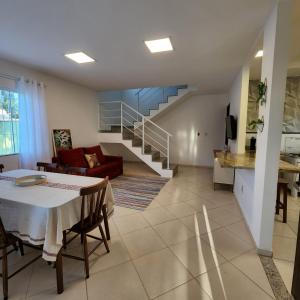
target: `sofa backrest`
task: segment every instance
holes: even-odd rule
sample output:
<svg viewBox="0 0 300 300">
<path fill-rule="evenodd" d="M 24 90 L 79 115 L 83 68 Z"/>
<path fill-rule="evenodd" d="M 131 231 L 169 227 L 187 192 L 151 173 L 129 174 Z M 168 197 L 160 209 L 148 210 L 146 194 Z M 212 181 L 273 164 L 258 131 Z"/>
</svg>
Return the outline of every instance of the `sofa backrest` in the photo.
<svg viewBox="0 0 300 300">
<path fill-rule="evenodd" d="M 58 151 L 58 161 L 63 165 L 67 165 L 73 167 L 89 168 L 88 167 L 88 165 L 85 159 L 84 153 L 84 149 L 82 148 L 74 148 L 76 149 L 62 150 Z"/>
</svg>

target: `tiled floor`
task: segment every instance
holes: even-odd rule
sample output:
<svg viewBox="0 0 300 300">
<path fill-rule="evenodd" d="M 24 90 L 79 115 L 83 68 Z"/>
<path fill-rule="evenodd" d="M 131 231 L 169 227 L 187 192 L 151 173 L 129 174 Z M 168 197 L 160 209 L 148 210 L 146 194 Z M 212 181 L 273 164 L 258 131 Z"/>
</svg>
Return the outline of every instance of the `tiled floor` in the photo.
<svg viewBox="0 0 300 300">
<path fill-rule="evenodd" d="M 300 209 L 300 198 L 294 198 L 290 196 L 288 198 L 288 207 L 287 222 L 286 224 L 282 223 L 282 216 L 276 216 L 275 220 L 273 238 L 273 256 L 275 264 L 289 292 L 291 291 L 294 263 L 298 225 L 298 221 Z"/>
<path fill-rule="evenodd" d="M 110 221 L 110 227 L 112 238 L 109 243 L 111 252 L 106 254 L 104 247 L 96 251 L 91 257 L 91 275 L 89 279 L 84 280 L 84 267 L 82 263 L 72 260 L 64 259 L 65 292 L 61 295 L 56 295 L 55 270 L 41 260 L 36 263 L 25 272 L 19 274 L 9 283 L 10 299 L 67 299 L 141 300 L 147 299 L 174 300 L 225 299 L 230 300 L 251 299 L 256 300 L 275 299 L 259 259 L 254 250 L 254 246 L 232 193 L 225 191 L 213 191 L 211 181 L 212 173 L 210 169 L 202 168 L 180 167 L 178 175 L 167 183 L 161 192 L 147 209 L 143 212 L 115 206 L 115 212 Z M 153 175 L 148 169 L 144 171 L 135 164 L 126 165 L 125 172 Z M 293 236 L 287 241 L 294 240 L 293 230 L 281 229 L 279 224 L 277 229 L 279 233 L 283 232 Z M 286 264 L 278 260 L 278 265 L 285 273 L 288 268 Z M 11 263 L 19 263 L 18 257 L 14 256 Z M 71 251 L 79 251 L 78 242 Z M 279 234 L 278 238 L 288 238 Z"/>
</svg>

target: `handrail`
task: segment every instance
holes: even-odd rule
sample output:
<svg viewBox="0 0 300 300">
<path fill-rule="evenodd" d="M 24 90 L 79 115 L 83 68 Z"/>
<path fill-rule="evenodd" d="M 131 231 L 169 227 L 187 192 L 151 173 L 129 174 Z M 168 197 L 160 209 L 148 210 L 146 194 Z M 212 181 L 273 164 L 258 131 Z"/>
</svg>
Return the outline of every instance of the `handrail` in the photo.
<svg viewBox="0 0 300 300">
<path fill-rule="evenodd" d="M 161 156 L 167 158 L 167 167 L 169 170 L 170 162 L 170 140 L 171 134 L 162 128 L 140 112 L 123 101 L 108 101 L 101 102 L 100 100 L 99 105 L 99 128 L 105 128 L 105 130 L 109 130 L 113 125 L 120 125 L 121 129 L 121 134 L 123 134 L 123 129 L 130 131 L 134 136 L 138 136 L 142 141 L 142 154 L 145 154 L 145 144 L 149 145 L 158 151 L 159 151 Z M 109 108 L 105 106 L 108 105 L 113 105 L 115 104 L 121 106 L 117 108 Z M 116 122 L 120 118 L 120 124 L 111 124 Z"/>
<path fill-rule="evenodd" d="M 143 118 L 144 118 L 146 122 L 150 122 L 151 123 L 165 133 L 169 136 L 172 137 L 172 134 L 171 134 L 159 126 L 151 120 L 140 113 L 136 110 L 132 108 L 132 107 L 125 103 L 126 102 L 121 101 L 121 104 L 127 107 Z"/>
</svg>

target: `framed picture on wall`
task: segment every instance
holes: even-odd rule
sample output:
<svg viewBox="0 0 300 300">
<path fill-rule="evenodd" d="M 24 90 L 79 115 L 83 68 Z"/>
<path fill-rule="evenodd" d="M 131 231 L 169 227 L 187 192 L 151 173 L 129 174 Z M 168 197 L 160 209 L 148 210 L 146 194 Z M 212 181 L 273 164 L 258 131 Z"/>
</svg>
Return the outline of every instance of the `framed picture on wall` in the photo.
<svg viewBox="0 0 300 300">
<path fill-rule="evenodd" d="M 59 150 L 65 150 L 72 149 L 72 144 L 71 133 L 70 129 L 53 129 L 52 135 L 53 139 L 53 143 L 54 153 L 56 157 Z"/>
</svg>

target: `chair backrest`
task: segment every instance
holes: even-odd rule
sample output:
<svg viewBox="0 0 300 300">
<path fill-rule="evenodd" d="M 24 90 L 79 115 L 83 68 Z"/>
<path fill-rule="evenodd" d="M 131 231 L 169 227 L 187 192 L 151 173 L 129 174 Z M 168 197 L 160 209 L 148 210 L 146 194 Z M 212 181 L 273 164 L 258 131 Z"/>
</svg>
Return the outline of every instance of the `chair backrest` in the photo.
<svg viewBox="0 0 300 300">
<path fill-rule="evenodd" d="M 52 172 L 59 173 L 64 173 L 64 168 L 58 164 L 56 163 L 55 163 L 37 162 L 37 167 L 38 171 Z"/>
<path fill-rule="evenodd" d="M 1 248 L 8 244 L 8 241 L 6 232 L 2 222 L 1 216 L 0 218 L 0 244 Z"/>
<path fill-rule="evenodd" d="M 0 172 L 1 174 L 4 168 L 4 165 L 2 164 L 0 164 Z"/>
<path fill-rule="evenodd" d="M 42 171 L 45 170 L 46 167 L 50 165 L 50 163 L 42 162 L 37 162 L 36 166 L 37 166 L 38 171 Z"/>
<path fill-rule="evenodd" d="M 86 170 L 86 168 L 76 167 L 66 167 L 64 168 L 66 173 L 66 174 L 75 175 L 87 176 L 86 175 L 87 168 Z"/>
<path fill-rule="evenodd" d="M 82 230 L 85 226 L 92 227 L 98 225 L 102 218 L 102 214 L 101 214 L 105 198 L 106 189 L 108 182 L 108 176 L 104 180 L 97 184 L 92 186 L 86 187 L 80 189 L 80 196 L 82 197 L 81 210 L 81 226 Z"/>
</svg>

